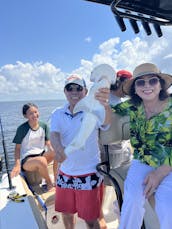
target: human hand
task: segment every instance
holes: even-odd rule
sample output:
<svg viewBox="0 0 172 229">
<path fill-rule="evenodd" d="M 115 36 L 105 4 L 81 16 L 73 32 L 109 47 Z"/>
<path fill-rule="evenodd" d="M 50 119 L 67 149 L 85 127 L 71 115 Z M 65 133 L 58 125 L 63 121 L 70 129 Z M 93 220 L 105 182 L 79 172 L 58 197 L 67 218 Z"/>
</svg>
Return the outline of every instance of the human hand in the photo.
<svg viewBox="0 0 172 229">
<path fill-rule="evenodd" d="M 12 170 L 10 176 L 11 174 L 11 178 L 12 178 L 19 175 L 19 174 L 21 170 L 19 165 L 15 165 Z"/>
<path fill-rule="evenodd" d="M 95 98 L 106 108 L 108 105 L 109 107 L 109 96 L 110 92 L 109 88 L 101 88 L 98 90 L 99 91 L 95 93 Z"/>
<path fill-rule="evenodd" d="M 155 170 L 149 173 L 144 180 L 144 183 L 143 184 L 145 185 L 144 194 L 146 198 L 149 198 L 156 190 L 156 189 L 164 178 L 171 170 L 172 169 L 168 166 L 164 165 L 162 166 L 161 166 Z"/>
<path fill-rule="evenodd" d="M 57 160 L 60 164 L 61 163 L 67 158 L 67 157 L 64 151 L 64 148 L 59 151 L 58 149 Z"/>
</svg>

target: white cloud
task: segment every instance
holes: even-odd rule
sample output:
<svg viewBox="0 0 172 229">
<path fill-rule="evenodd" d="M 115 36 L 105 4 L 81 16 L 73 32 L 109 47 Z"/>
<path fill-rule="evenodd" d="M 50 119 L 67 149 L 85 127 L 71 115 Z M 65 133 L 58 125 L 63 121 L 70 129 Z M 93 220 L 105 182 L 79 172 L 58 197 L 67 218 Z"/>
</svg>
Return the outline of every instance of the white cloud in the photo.
<svg viewBox="0 0 172 229">
<path fill-rule="evenodd" d="M 172 74 L 172 66 L 171 62 L 172 54 L 172 45 L 171 41 L 172 33 L 172 29 L 168 27 L 164 27 L 163 29 L 164 37 L 158 38 L 154 31 L 153 36 L 146 36 L 144 32 L 141 37 L 135 37 L 134 39 L 121 42 L 119 38 L 112 38 L 99 45 L 99 52 L 95 53 L 90 60 L 82 59 L 80 63 L 80 67 L 78 69 L 74 69 L 72 73 L 76 73 L 82 75 L 86 80 L 88 85 L 90 85 L 89 79 L 90 73 L 95 66 L 101 63 L 107 63 L 113 66 L 115 70 L 123 69 L 124 68 L 133 71 L 136 65 L 145 62 L 153 62 L 164 72 Z M 50 63 L 44 63 L 40 62 L 32 63 L 23 63 L 19 60 L 15 65 L 9 64 L 5 65 L 0 68 L 0 100 L 25 99 L 53 99 L 63 97 L 63 90 L 64 80 L 67 74 L 63 72 L 58 68 Z"/>
<path fill-rule="evenodd" d="M 131 71 L 139 64 L 145 62 L 151 62 L 156 64 L 161 70 L 165 72 L 172 73 L 171 56 L 172 58 L 172 46 L 170 38 L 172 35 L 172 29 L 168 27 L 164 27 L 163 34 L 164 32 L 164 37 L 158 38 L 154 31 L 152 36 L 146 36 L 144 32 L 141 37 L 136 37 L 131 40 L 127 40 L 122 43 L 119 38 L 113 38 L 106 41 L 99 46 L 99 52 L 93 55 L 92 60 L 81 60 L 81 67 L 77 71 L 81 73 L 85 72 L 87 77 L 93 67 L 101 63 L 107 63 L 113 66 L 117 70 L 125 68 Z"/>
<path fill-rule="evenodd" d="M 1 100 L 8 100 L 10 97 L 16 99 L 23 99 L 27 98 L 36 99 L 43 99 L 55 97 L 57 96 L 57 92 L 62 91 L 61 82 L 64 82 L 64 73 L 59 69 L 49 63 L 45 63 L 37 62 L 33 64 L 29 63 L 23 63 L 18 61 L 15 65 L 8 64 L 0 68 L 0 94 Z"/>
<path fill-rule="evenodd" d="M 85 42 L 89 43 L 93 40 L 92 39 L 90 36 L 85 38 Z"/>
</svg>

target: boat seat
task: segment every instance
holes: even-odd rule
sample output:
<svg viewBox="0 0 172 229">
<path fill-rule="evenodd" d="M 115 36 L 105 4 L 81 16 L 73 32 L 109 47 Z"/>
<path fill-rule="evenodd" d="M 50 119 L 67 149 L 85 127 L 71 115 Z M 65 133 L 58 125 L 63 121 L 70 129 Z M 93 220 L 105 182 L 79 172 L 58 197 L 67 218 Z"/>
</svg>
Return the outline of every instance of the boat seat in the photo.
<svg viewBox="0 0 172 229">
<path fill-rule="evenodd" d="M 24 172 L 24 176 L 29 184 L 32 186 L 34 186 L 38 185 L 42 183 L 42 178 L 39 173 L 38 171 L 24 171 L 23 174 Z"/>
<path fill-rule="evenodd" d="M 101 131 L 100 129 L 100 140 L 101 144 L 106 145 L 115 143 L 120 142 L 123 140 L 129 140 L 130 136 L 129 123 L 129 116 L 122 116 L 115 113 L 112 113 L 112 120 L 110 128 L 106 131 Z"/>
<path fill-rule="evenodd" d="M 42 181 L 42 177 L 40 176 L 39 172 L 36 171 L 32 172 L 25 171 L 24 173 L 24 177 L 27 183 L 32 189 L 34 191 L 41 197 L 47 206 L 52 205 L 53 202 L 54 204 L 55 193 L 54 191 L 48 192 L 45 191 L 41 186 Z M 53 174 L 53 163 L 52 161 L 49 165 L 48 163 L 48 171 L 50 175 L 50 178 Z"/>
<path fill-rule="evenodd" d="M 42 182 L 42 178 L 39 172 L 37 171 L 23 171 L 22 174 L 25 178 L 28 184 L 30 184 L 32 186 L 39 186 Z M 53 163 L 52 161 L 49 165 L 48 163 L 48 173 L 51 175 L 49 176 L 53 175 Z"/>
<path fill-rule="evenodd" d="M 114 162 L 108 159 L 112 158 L 116 158 L 114 157 L 109 157 L 110 153 L 108 149 L 108 145 L 112 144 L 117 143 L 123 140 L 129 140 L 130 136 L 129 125 L 129 117 L 127 116 L 121 116 L 113 112 L 112 117 L 112 123 L 110 127 L 107 131 L 101 131 L 100 129 L 100 136 L 99 140 L 101 145 L 104 145 L 106 154 L 107 154 L 107 161 L 101 163 L 97 165 L 97 170 L 104 175 L 109 178 L 111 182 L 115 187 L 115 191 L 116 191 L 119 207 L 121 210 L 122 200 L 123 202 L 124 181 L 126 177 L 130 165 L 129 163 L 120 167 L 114 168 L 113 167 Z M 148 202 L 146 202 L 145 206 L 146 212 L 145 211 L 144 223 L 146 225 L 141 228 L 157 229 L 159 228 L 159 224 L 158 219 L 154 210 L 155 203 L 154 198 L 152 195 Z"/>
</svg>

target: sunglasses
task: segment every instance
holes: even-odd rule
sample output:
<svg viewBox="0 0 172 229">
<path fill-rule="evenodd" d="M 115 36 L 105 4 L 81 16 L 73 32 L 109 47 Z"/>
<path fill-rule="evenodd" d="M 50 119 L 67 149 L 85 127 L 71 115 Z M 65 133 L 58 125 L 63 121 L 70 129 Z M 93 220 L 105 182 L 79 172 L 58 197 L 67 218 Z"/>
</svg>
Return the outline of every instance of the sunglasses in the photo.
<svg viewBox="0 0 172 229">
<path fill-rule="evenodd" d="M 83 87 L 79 85 L 75 86 L 71 85 L 66 85 L 65 89 L 69 92 L 74 91 L 80 92 L 83 91 Z"/>
<path fill-rule="evenodd" d="M 144 87 L 146 83 L 147 82 L 148 82 L 150 86 L 154 86 L 158 84 L 159 80 L 159 78 L 157 77 L 153 77 L 151 78 L 146 80 L 144 79 L 137 79 L 135 82 L 135 86 L 140 87 Z"/>
</svg>

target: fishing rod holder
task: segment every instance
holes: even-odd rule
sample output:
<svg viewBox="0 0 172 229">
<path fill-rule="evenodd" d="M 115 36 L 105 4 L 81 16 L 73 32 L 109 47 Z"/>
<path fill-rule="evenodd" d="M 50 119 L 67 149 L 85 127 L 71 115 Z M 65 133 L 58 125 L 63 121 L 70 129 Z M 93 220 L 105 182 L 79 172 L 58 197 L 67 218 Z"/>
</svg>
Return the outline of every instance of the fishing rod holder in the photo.
<svg viewBox="0 0 172 229">
<path fill-rule="evenodd" d="M 172 1 L 170 0 L 151 0 L 147 1 L 143 0 L 85 0 L 91 2 L 103 4 L 111 7 L 111 10 L 122 32 L 127 30 L 127 28 L 125 24 L 125 19 L 128 20 L 135 34 L 139 33 L 139 27 L 137 23 L 140 22 L 147 35 L 151 35 L 152 33 L 149 24 L 151 24 L 155 31 L 158 37 L 164 36 L 163 35 L 161 28 L 161 26 L 172 26 Z"/>
<path fill-rule="evenodd" d="M 118 22 L 120 17 L 122 19 L 120 20 L 127 19 L 128 19 L 135 33 L 139 33 L 139 28 L 137 24 L 138 21 L 140 21 L 147 35 L 151 35 L 151 33 L 152 33 L 150 28 L 149 23 L 153 24 L 154 29 L 158 37 L 159 37 L 163 36 L 161 28 L 161 26 L 167 26 L 172 25 L 172 5 L 169 1 L 163 2 L 163 0 L 157 1 L 151 1 L 147 2 L 142 0 L 132 1 L 134 0 L 114 0 L 112 1 L 108 1 L 108 3 L 111 7 L 111 10 L 114 15 L 118 17 Z M 121 31 L 126 31 L 121 29 L 121 25 L 120 27 Z"/>
</svg>

